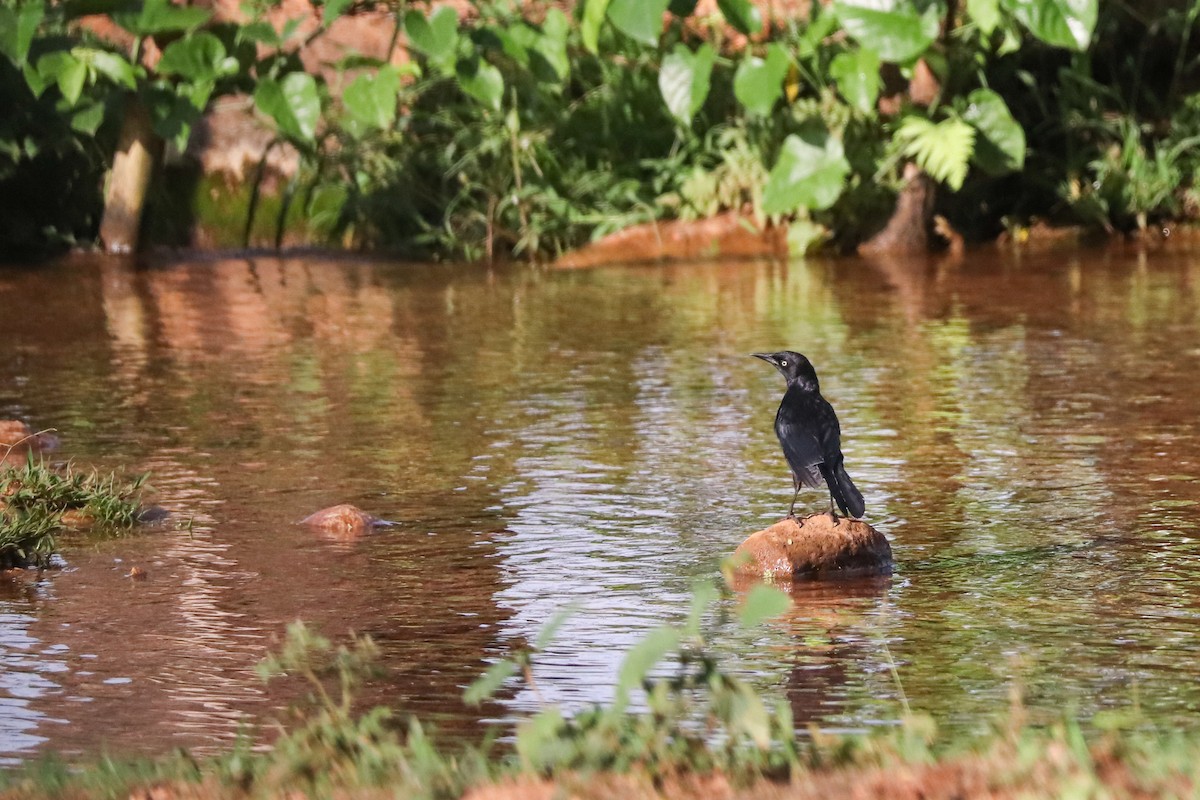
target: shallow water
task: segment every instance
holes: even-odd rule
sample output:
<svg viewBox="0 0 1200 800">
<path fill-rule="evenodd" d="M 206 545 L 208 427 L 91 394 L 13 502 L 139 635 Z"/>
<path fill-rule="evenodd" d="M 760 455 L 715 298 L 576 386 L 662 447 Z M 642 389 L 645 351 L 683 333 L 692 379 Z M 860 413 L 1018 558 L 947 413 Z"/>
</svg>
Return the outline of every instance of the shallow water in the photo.
<svg viewBox="0 0 1200 800">
<path fill-rule="evenodd" d="M 1004 712 L 1011 687 L 1021 686 L 1034 716 L 1138 706 L 1156 720 L 1191 725 L 1200 693 L 1200 544 L 1196 537 L 1200 443 L 1200 255 L 1101 251 L 1011 257 L 972 253 L 963 263 L 842 261 L 712 264 L 558 272 L 308 258 L 229 258 L 139 267 L 103 258 L 0 270 L 0 415 L 57 430 L 62 445 L 52 458 L 152 475 L 155 497 L 174 517 L 126 538 L 64 537 L 64 568 L 0 584 L 0 755 L 8 764 L 38 753 L 161 752 L 180 745 L 211 753 L 286 703 L 286 692 L 262 686 L 252 669 L 295 618 L 335 637 L 366 632 L 380 643 L 391 675 L 367 695 L 435 723 L 448 735 L 472 735 L 480 718 L 509 720 L 539 703 L 529 691 L 508 691 L 479 711 L 457 699 L 488 662 L 531 641 L 547 618 L 572 601 L 580 606 L 534 667 L 541 699 L 575 707 L 609 699 L 622 652 L 650 628 L 685 615 L 693 581 L 711 577 L 744 536 L 783 515 L 792 489 L 770 426 L 783 381 L 749 352 L 790 347 L 810 356 L 841 419 L 847 467 L 867 499 L 868 519 L 890 537 L 899 566 L 890 581 L 798 589 L 790 615 L 747 634 L 711 615 L 706 629 L 728 667 L 791 703 L 798 725 L 858 731 L 898 721 L 904 700 L 951 731 L 976 731 Z M 294 523 L 314 509 L 346 501 L 398 523 L 355 542 L 329 541 Z M 801 501 L 820 510 L 821 494 L 806 491 Z"/>
</svg>

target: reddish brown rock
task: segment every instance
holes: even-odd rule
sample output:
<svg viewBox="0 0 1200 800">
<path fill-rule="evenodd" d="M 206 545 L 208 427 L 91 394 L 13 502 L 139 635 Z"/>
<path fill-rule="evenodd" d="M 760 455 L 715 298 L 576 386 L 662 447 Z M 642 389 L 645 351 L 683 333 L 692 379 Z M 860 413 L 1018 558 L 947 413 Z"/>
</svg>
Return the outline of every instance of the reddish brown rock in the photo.
<svg viewBox="0 0 1200 800">
<path fill-rule="evenodd" d="M 0 420 L 0 464 L 24 459 L 27 451 L 52 450 L 58 445 L 58 439 L 48 431 L 35 432 L 32 428 L 25 423 L 18 420 Z"/>
<path fill-rule="evenodd" d="M 60 523 L 63 527 L 74 529 L 82 529 L 90 527 L 95 523 L 95 518 L 91 513 L 84 509 L 76 509 L 67 509 L 61 516 Z"/>
<path fill-rule="evenodd" d="M 341 504 L 318 511 L 302 520 L 301 523 L 315 529 L 329 538 L 343 540 L 357 539 L 377 525 L 388 524 L 378 518 L 364 512 L 353 505 Z"/>
<path fill-rule="evenodd" d="M 36 432 L 27 424 L 18 420 L 0 420 L 0 447 L 25 447 L 33 449 L 47 448 L 55 442 L 55 438 L 46 431 Z"/>
<path fill-rule="evenodd" d="M 756 258 L 787 255 L 786 228 L 781 226 L 761 227 L 750 218 L 734 212 L 726 212 L 709 218 L 692 221 L 677 220 L 642 224 L 621 230 L 565 255 L 553 264 L 559 269 L 577 269 L 612 263 L 642 263 L 674 260 Z"/>
<path fill-rule="evenodd" d="M 785 519 L 748 537 L 737 549 L 734 556 L 736 574 L 741 577 L 805 580 L 822 580 L 891 574 L 893 564 L 890 545 L 885 537 L 865 522 L 841 517 L 835 526 L 829 513 L 819 513 L 800 519 Z"/>
</svg>

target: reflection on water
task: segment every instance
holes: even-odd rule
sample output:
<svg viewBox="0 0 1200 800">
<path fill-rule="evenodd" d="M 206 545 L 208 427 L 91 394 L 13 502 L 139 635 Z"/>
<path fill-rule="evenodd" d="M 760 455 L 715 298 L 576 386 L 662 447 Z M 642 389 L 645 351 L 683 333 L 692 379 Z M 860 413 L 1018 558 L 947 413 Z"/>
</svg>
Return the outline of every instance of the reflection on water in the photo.
<svg viewBox="0 0 1200 800">
<path fill-rule="evenodd" d="M 176 512 L 170 521 L 128 538 L 66 540 L 64 568 L 0 585 L 0 757 L 12 761 L 37 752 L 156 751 L 183 744 L 209 753 L 285 703 L 287 690 L 263 687 L 252 668 L 296 617 L 333 636 L 364 632 L 379 641 L 391 673 L 368 697 L 436 722 L 443 731 L 470 736 L 479 717 L 507 720 L 547 700 L 575 708 L 609 699 L 622 652 L 651 627 L 685 615 L 693 581 L 709 578 L 744 536 L 781 516 L 792 490 L 770 426 L 783 384 L 748 352 L 794 347 L 811 357 L 842 420 L 847 466 L 867 498 L 869 518 L 892 539 L 898 574 L 885 581 L 799 587 L 788 616 L 751 633 L 709 618 L 708 634 L 731 668 L 791 702 L 798 725 L 849 731 L 896 723 L 903 699 L 950 729 L 975 730 L 1003 711 L 1011 684 L 1024 686 L 1034 715 L 1140 703 L 1152 716 L 1177 720 L 1200 704 L 1193 668 L 1200 650 L 1200 545 L 1196 540 L 1200 366 L 1200 261 L 1184 253 L 1143 256 L 1110 252 L 926 262 L 695 265 L 556 273 L 305 258 L 208 260 L 138 269 L 106 258 L 0 272 L 0 416 L 58 429 L 62 459 L 152 474 L 158 502 Z M 460 705 L 459 693 L 488 662 L 530 642 L 547 619 L 572 602 L 580 608 L 534 665 L 538 692 L 509 692 L 480 712 Z M 351 543 L 326 541 L 294 523 L 313 510 L 344 501 L 399 523 Z"/>
</svg>

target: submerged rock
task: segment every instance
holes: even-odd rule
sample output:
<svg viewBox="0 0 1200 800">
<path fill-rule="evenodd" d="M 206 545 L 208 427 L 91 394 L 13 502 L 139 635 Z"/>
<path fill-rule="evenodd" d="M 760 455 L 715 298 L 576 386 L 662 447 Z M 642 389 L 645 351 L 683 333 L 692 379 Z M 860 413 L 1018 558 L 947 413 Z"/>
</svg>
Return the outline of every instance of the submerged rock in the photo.
<svg viewBox="0 0 1200 800">
<path fill-rule="evenodd" d="M 23 457 L 27 451 L 52 450 L 57 446 L 59 439 L 47 431 L 36 432 L 27 424 L 18 420 L 0 420 L 0 463 L 6 456 L 10 458 L 15 454 Z"/>
<path fill-rule="evenodd" d="M 394 524 L 371 515 L 350 504 L 340 504 L 316 512 L 303 519 L 300 524 L 306 525 L 320 532 L 330 538 L 347 540 L 359 538 L 374 527 Z"/>
<path fill-rule="evenodd" d="M 139 508 L 136 518 L 137 522 L 147 524 L 157 523 L 167 519 L 171 516 L 171 512 L 167 509 L 158 505 L 152 505 Z"/>
<path fill-rule="evenodd" d="M 73 508 L 65 511 L 61 514 L 60 521 L 60 525 L 66 528 L 79 530 L 90 527 L 95 524 L 96 520 L 93 514 L 88 510 L 81 508 Z"/>
<path fill-rule="evenodd" d="M 866 522 L 842 517 L 835 526 L 829 513 L 819 513 L 801 519 L 787 518 L 749 536 L 737 549 L 734 556 L 736 576 L 778 579 L 821 580 L 891 574 L 893 566 L 891 548 L 886 538 Z"/>
</svg>

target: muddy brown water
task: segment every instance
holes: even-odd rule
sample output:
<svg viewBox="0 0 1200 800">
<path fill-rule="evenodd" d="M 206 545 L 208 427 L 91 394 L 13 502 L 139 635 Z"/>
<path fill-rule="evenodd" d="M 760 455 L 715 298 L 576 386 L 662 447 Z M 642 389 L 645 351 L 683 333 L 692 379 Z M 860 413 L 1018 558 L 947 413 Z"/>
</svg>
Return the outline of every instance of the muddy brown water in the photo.
<svg viewBox="0 0 1200 800">
<path fill-rule="evenodd" d="M 0 270 L 0 416 L 58 430 L 57 459 L 151 474 L 156 498 L 174 517 L 127 537 L 64 536 L 61 568 L 0 584 L 0 757 L 11 764 L 41 753 L 160 753 L 181 745 L 209 754 L 229 744 L 241 726 L 276 715 L 287 693 L 263 686 L 252 669 L 296 618 L 340 640 L 352 629 L 378 641 L 390 674 L 368 696 L 433 723 L 448 736 L 472 736 L 482 720 L 510 721 L 548 701 L 573 709 L 610 699 L 622 653 L 652 627 L 685 616 L 694 580 L 710 577 L 745 536 L 781 517 L 790 498 L 790 480 L 770 427 L 782 380 L 749 352 L 788 347 L 809 355 L 842 419 L 847 466 L 867 498 L 868 518 L 891 539 L 898 567 L 890 581 L 801 589 L 790 615 L 747 634 L 711 612 L 705 630 L 730 669 L 792 705 L 798 725 L 855 732 L 898 723 L 905 702 L 951 731 L 978 732 L 1004 713 L 1012 686 L 1022 687 L 1034 718 L 1136 707 L 1155 721 L 1191 725 L 1200 702 L 1200 438 L 1200 254 L 1066 251 L 1042 255 L 971 254 L 962 262 L 710 263 L 568 272 L 413 265 L 319 257 L 211 259 L 144 266 L 97 258 Z M 460 691 L 493 660 L 532 640 L 545 620 L 571 602 L 580 607 L 534 666 L 540 697 L 511 686 L 483 710 L 464 707 Z M 355 541 L 329 541 L 294 523 L 313 510 L 344 501 L 399 523 Z M 820 493 L 806 492 L 801 502 L 819 510 Z"/>
</svg>

